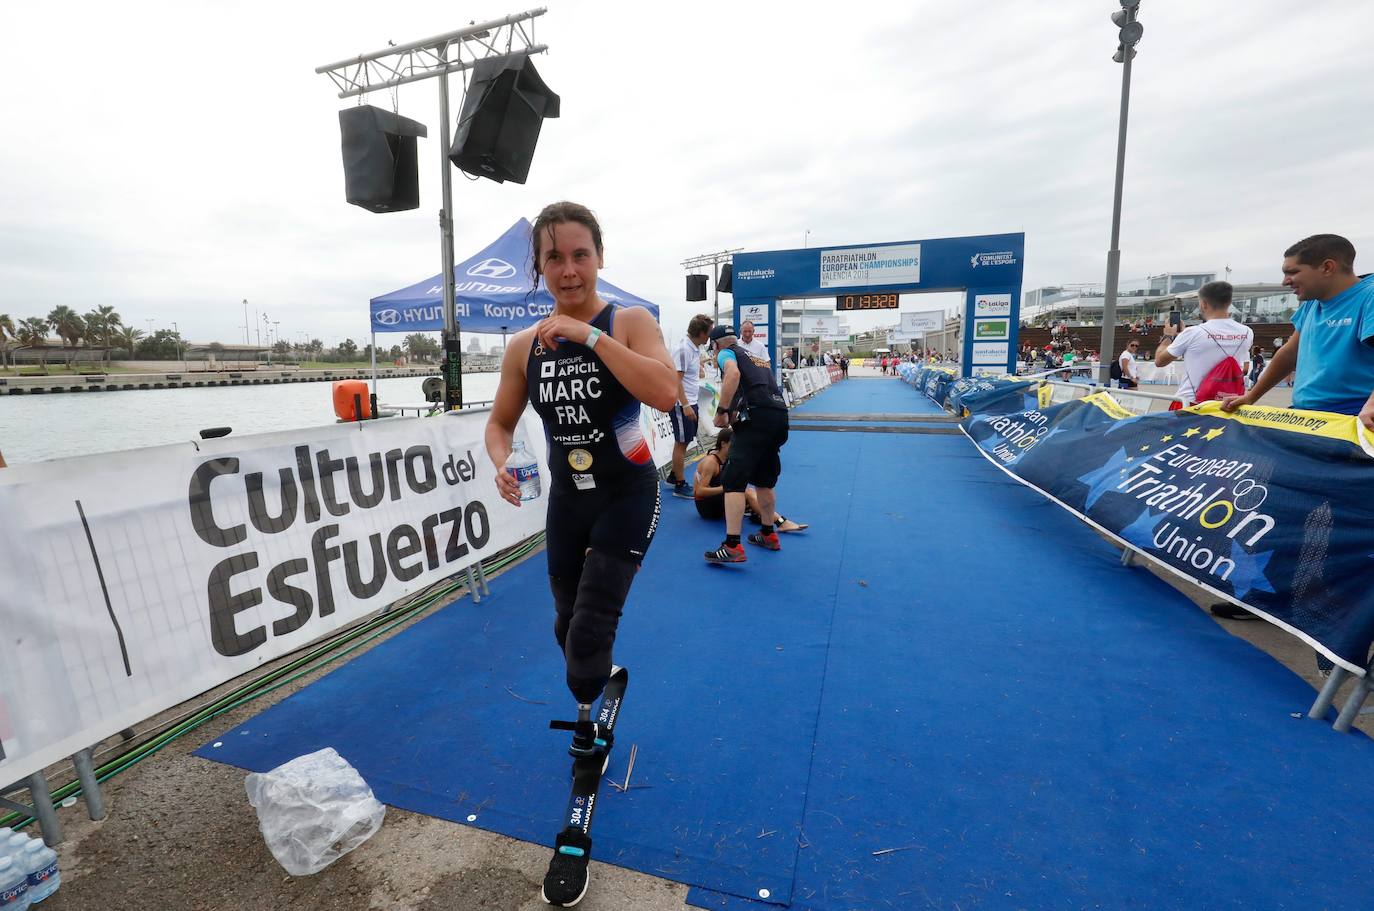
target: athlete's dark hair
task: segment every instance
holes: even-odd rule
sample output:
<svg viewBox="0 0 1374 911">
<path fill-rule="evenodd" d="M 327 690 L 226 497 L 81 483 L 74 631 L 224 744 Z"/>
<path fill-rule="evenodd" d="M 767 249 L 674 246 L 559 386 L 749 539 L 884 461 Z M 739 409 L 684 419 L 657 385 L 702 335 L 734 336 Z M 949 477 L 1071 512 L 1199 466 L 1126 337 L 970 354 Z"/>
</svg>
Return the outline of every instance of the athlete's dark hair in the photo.
<svg viewBox="0 0 1374 911">
<path fill-rule="evenodd" d="M 713 451 L 718 451 L 721 446 L 728 446 L 732 443 L 733 432 L 731 428 L 727 427 L 721 429 L 717 435 L 715 446 Z"/>
<path fill-rule="evenodd" d="M 546 235 L 551 245 L 554 239 L 553 232 L 553 225 L 575 223 L 585 226 L 591 233 L 595 249 L 598 255 L 603 255 L 602 233 L 598 222 L 591 210 L 582 205 L 568 201 L 561 201 L 547 205 L 537 217 L 534 223 L 532 233 L 533 268 L 536 285 L 540 271 L 540 256 L 542 239 Z"/>
<path fill-rule="evenodd" d="M 1333 260 L 1346 271 L 1353 271 L 1353 265 L 1356 255 L 1356 251 L 1352 243 L 1342 236 L 1331 234 L 1318 234 L 1300 240 L 1284 251 L 1284 257 L 1296 257 L 1301 265 L 1318 266 L 1327 259 Z"/>
<path fill-rule="evenodd" d="M 1199 296 L 1201 300 L 1210 304 L 1214 307 L 1228 306 L 1232 303 L 1233 287 L 1228 281 L 1214 281 L 1204 284 L 1199 290 Z"/>
<path fill-rule="evenodd" d="M 710 330 L 714 324 L 713 318 L 704 314 L 698 314 L 691 319 L 687 328 L 687 334 L 690 336 L 696 336 Z"/>
</svg>

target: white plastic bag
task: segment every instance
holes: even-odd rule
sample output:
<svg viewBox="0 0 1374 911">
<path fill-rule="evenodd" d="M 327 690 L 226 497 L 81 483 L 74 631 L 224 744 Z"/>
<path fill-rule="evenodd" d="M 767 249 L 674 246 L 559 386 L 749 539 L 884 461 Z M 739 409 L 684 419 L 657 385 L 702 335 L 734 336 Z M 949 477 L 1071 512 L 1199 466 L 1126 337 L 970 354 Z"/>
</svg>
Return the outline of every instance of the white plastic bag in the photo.
<svg viewBox="0 0 1374 911">
<path fill-rule="evenodd" d="M 266 773 L 250 773 L 244 781 L 248 797 L 258 815 L 260 827 L 270 851 L 288 873 L 297 876 L 314 874 L 368 840 L 381 826 L 385 811 L 360 774 L 330 746 L 290 761 Z"/>
</svg>

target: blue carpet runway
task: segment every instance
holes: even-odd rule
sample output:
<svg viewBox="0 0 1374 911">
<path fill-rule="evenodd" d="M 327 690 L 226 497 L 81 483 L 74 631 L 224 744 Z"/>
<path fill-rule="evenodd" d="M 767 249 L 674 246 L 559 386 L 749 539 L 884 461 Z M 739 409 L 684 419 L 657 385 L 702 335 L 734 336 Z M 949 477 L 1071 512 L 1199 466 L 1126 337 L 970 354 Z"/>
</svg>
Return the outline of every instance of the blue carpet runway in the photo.
<svg viewBox="0 0 1374 911">
<path fill-rule="evenodd" d="M 782 904 L 807 911 L 898 908 L 1337 908 L 1363 903 L 1374 879 L 1352 855 L 1374 812 L 1358 791 L 1374 772 L 1374 745 L 1362 735 L 1339 736 L 1325 723 L 1289 717 L 1311 704 L 1312 689 L 1260 651 L 1229 635 L 1153 575 L 1119 566 L 1116 552 L 1081 523 L 988 465 L 962 437 L 797 433 L 785 449 L 779 508 L 813 527 L 806 535 L 784 536 L 780 554 L 751 549 L 743 566 L 707 567 L 699 554 L 719 542 L 721 528 L 698 519 L 690 502 L 665 498 L 663 527 L 631 596 L 616 649 L 633 676 L 609 779 L 622 780 L 630 744 L 640 747 L 629 792 L 604 788 L 593 857 L 694 885 L 690 901 L 707 908 L 742 909 Z M 199 754 L 257 771 L 326 745 L 336 746 L 387 803 L 549 844 L 568 789 L 565 736 L 544 730 L 548 718 L 568 714 L 541 557 L 500 576 L 488 601 L 455 603 L 226 735 Z M 814 411 L 924 412 L 933 406 L 899 380 L 849 380 L 806 403 Z"/>
</svg>

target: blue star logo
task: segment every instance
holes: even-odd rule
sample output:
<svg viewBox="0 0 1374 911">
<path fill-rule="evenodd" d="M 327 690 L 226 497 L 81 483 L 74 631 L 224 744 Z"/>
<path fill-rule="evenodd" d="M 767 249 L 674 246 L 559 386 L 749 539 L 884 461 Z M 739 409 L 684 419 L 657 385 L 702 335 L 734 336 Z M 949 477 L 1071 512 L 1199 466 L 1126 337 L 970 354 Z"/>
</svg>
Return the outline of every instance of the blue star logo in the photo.
<svg viewBox="0 0 1374 911">
<path fill-rule="evenodd" d="M 1263 572 L 1273 554 L 1272 550 L 1256 555 L 1248 554 L 1237 541 L 1232 540 L 1230 558 L 1235 565 L 1228 580 L 1231 584 L 1235 598 L 1242 599 L 1251 591 L 1276 592 Z"/>
<path fill-rule="evenodd" d="M 1085 510 L 1090 509 L 1104 493 L 1120 484 L 1124 477 L 1121 470 L 1127 465 L 1125 448 L 1119 450 L 1100 468 L 1079 477 L 1075 480 L 1088 485 L 1089 489 L 1085 503 Z"/>
<path fill-rule="evenodd" d="M 1120 536 L 1130 543 L 1141 549 L 1155 549 L 1154 542 L 1154 533 L 1160 519 L 1168 514 L 1163 512 L 1155 514 L 1147 506 L 1132 523 L 1121 529 Z"/>
<path fill-rule="evenodd" d="M 1104 433 L 1108 434 L 1113 433 L 1147 417 L 1149 415 L 1138 415 L 1133 417 L 1114 420 Z"/>
</svg>

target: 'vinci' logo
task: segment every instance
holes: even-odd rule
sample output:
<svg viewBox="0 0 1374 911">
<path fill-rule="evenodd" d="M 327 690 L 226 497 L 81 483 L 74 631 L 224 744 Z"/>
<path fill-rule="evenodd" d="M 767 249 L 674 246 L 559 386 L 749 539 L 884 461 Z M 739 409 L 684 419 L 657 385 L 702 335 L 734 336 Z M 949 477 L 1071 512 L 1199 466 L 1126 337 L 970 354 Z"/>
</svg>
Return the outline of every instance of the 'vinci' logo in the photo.
<svg viewBox="0 0 1374 911">
<path fill-rule="evenodd" d="M 489 258 L 471 266 L 465 273 L 470 276 L 496 279 L 510 277 L 516 275 L 516 268 L 509 263 L 498 258 Z"/>
</svg>

